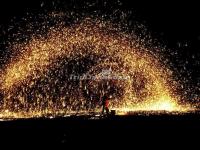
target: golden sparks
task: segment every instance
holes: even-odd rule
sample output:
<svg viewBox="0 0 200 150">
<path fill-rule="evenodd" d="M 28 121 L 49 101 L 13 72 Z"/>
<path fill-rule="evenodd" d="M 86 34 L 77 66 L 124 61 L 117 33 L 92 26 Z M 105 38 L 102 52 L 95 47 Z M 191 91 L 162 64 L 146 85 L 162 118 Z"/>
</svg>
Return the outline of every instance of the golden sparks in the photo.
<svg viewBox="0 0 200 150">
<path fill-rule="evenodd" d="M 6 66 L 2 72 L 0 81 L 1 85 L 1 90 L 3 94 L 3 99 L 0 116 L 2 118 L 26 118 L 46 116 L 50 115 L 54 116 L 61 114 L 86 113 L 90 111 L 94 111 L 99 112 L 101 107 L 100 100 L 101 96 L 106 94 L 110 96 L 110 109 L 114 109 L 120 112 L 135 111 L 156 111 L 160 110 L 173 111 L 187 111 L 190 107 L 183 106 L 179 102 L 178 96 L 172 93 L 176 87 L 171 76 L 171 71 L 162 63 L 158 55 L 153 54 L 141 44 L 140 39 L 133 35 L 129 35 L 122 32 L 110 23 L 97 20 L 93 21 L 88 18 L 80 23 L 75 24 L 71 26 L 65 26 L 61 24 L 55 27 L 50 27 L 46 36 L 33 36 L 28 43 L 17 44 L 13 46 L 13 51 L 19 51 L 20 55 L 12 58 L 10 63 Z"/>
</svg>

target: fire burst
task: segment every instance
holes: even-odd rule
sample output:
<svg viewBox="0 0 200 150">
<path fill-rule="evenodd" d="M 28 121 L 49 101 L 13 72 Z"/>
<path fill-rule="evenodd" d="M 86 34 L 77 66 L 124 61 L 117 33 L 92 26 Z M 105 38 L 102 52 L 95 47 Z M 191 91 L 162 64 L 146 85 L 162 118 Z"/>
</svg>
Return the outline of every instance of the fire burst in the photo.
<svg viewBox="0 0 200 150">
<path fill-rule="evenodd" d="M 190 108 L 180 103 L 177 95 L 173 93 L 176 88 L 177 84 L 171 77 L 172 72 L 163 64 L 161 58 L 157 54 L 153 54 L 151 48 L 146 48 L 142 43 L 140 39 L 133 34 L 129 35 L 125 33 L 110 23 L 99 20 L 94 20 L 87 18 L 83 21 L 70 26 L 66 26 L 61 23 L 54 27 L 49 27 L 47 35 L 34 36 L 27 42 L 16 44 L 12 47 L 12 51 L 19 55 L 12 57 L 10 61 L 2 71 L 0 83 L 1 83 L 1 91 L 3 98 L 1 105 L 1 118 L 26 118 L 46 116 L 50 115 L 55 116 L 59 114 L 86 113 L 92 111 L 99 112 L 101 108 L 101 104 L 100 99 L 102 95 L 106 94 L 110 96 L 111 109 L 117 110 L 117 112 L 136 111 L 150 111 L 154 110 L 179 111 L 188 111 Z"/>
</svg>

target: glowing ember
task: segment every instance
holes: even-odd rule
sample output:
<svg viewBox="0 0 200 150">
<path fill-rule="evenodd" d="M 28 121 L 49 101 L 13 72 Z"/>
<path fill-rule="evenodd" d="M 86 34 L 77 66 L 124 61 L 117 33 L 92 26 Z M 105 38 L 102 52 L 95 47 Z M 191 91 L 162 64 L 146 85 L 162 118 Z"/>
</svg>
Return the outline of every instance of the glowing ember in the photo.
<svg viewBox="0 0 200 150">
<path fill-rule="evenodd" d="M 54 117 L 59 114 L 65 114 L 63 115 L 93 111 L 99 112 L 101 107 L 101 98 L 104 94 L 111 96 L 110 105 L 111 109 L 115 109 L 120 112 L 135 111 L 145 110 L 146 111 L 157 110 L 176 111 L 186 111 L 191 108 L 181 105 L 178 96 L 173 93 L 176 88 L 176 84 L 171 77 L 172 72 L 163 64 L 160 55 L 151 53 L 153 48 L 147 48 L 143 45 L 141 40 L 134 35 L 129 35 L 121 32 L 119 28 L 114 28 L 112 24 L 103 21 L 88 19 L 88 18 L 83 21 L 72 26 L 65 26 L 61 23 L 55 27 L 51 27 L 46 35 L 34 36 L 27 42 L 20 44 L 16 44 L 11 48 L 16 54 L 16 50 L 21 55 L 13 56 L 2 72 L 0 83 L 1 83 L 1 90 L 3 94 L 3 101 L 1 107 L 0 118 L 25 118 L 46 116 L 50 115 Z"/>
</svg>

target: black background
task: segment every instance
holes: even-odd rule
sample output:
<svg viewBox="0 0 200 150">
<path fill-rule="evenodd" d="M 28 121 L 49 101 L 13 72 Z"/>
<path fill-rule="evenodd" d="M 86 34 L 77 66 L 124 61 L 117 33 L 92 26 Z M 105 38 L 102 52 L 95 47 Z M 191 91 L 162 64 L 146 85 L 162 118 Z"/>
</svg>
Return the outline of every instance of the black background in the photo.
<svg viewBox="0 0 200 150">
<path fill-rule="evenodd" d="M 107 1 L 106 7 L 104 1 L 97 1 L 93 6 L 87 7 L 83 6 L 87 3 L 80 0 L 62 1 L 41 1 L 29 0 L 25 1 L 15 0 L 2 0 L 0 3 L 0 34 L 1 44 L 7 40 L 8 36 L 13 32 L 7 31 L 12 24 L 11 20 L 16 17 L 15 22 L 16 21 L 25 16 L 27 12 L 35 13 L 35 14 L 47 12 L 54 10 L 74 10 L 82 12 L 90 13 L 95 10 L 99 10 L 101 14 L 105 13 L 109 14 L 115 9 L 119 9 L 123 11 L 130 11 L 134 12 L 127 19 L 134 21 L 136 20 L 145 25 L 152 36 L 152 38 L 158 39 L 158 41 L 172 51 L 178 52 L 176 56 L 170 55 L 168 56 L 175 68 L 179 71 L 181 71 L 185 65 L 186 70 L 182 72 L 182 77 L 188 79 L 190 84 L 195 87 L 199 86 L 199 81 L 200 77 L 199 72 L 200 62 L 200 21 L 200 9 L 198 3 L 178 1 L 166 1 L 152 2 L 124 0 L 120 2 L 112 1 Z M 35 120 L 24 122 L 0 122 L 1 139 L 0 143 L 6 142 L 11 143 L 15 142 L 19 144 L 24 142 L 52 144 L 52 143 L 65 144 L 69 142 L 84 139 L 85 143 L 89 144 L 91 139 L 95 140 L 97 138 L 97 142 L 101 145 L 113 139 L 123 138 L 131 140 L 127 136 L 131 136 L 139 141 L 144 138 L 147 142 L 153 136 L 155 136 L 155 131 L 159 132 L 158 136 L 170 136 L 176 134 L 175 138 L 173 139 L 178 140 L 180 134 L 190 133 L 192 138 L 193 133 L 199 134 L 198 133 L 199 118 L 191 115 L 189 120 L 187 120 L 188 116 L 179 118 L 173 117 L 170 123 L 170 119 L 164 117 L 159 121 L 160 117 L 150 118 L 144 118 L 130 117 L 123 123 L 121 119 L 117 119 L 114 121 L 97 121 L 93 123 L 81 120 L 71 121 L 59 120 L 49 121 Z M 3 46 L 1 46 L 1 56 L 3 60 L 5 56 Z M 83 123 L 84 128 L 79 124 Z M 194 89 L 195 93 L 199 92 Z M 178 120 L 185 120 L 179 122 Z M 97 134 L 94 133 L 98 130 Z M 117 126 L 114 129 L 113 126 Z"/>
</svg>

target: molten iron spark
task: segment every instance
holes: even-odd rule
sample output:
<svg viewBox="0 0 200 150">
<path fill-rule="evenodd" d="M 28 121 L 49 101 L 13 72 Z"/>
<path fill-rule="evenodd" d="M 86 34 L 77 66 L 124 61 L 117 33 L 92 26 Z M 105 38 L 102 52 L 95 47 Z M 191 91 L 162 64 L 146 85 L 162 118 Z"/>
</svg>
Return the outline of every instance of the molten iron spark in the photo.
<svg viewBox="0 0 200 150">
<path fill-rule="evenodd" d="M 118 111 L 116 112 L 139 111 L 143 110 L 148 111 L 157 111 L 161 110 L 172 111 L 188 111 L 190 108 L 179 103 L 179 99 L 177 95 L 173 93 L 176 85 L 171 76 L 172 72 L 162 63 L 160 57 L 150 52 L 150 48 L 146 48 L 141 44 L 141 40 L 137 37 L 133 35 L 129 35 L 122 32 L 118 28 L 114 28 L 112 24 L 102 21 L 87 19 L 70 27 L 62 25 L 49 28 L 48 35 L 39 37 L 34 36 L 26 43 L 15 44 L 12 50 L 21 53 L 17 56 L 13 56 L 2 72 L 0 81 L 1 85 L 1 91 L 3 94 L 0 117 L 3 118 L 26 118 L 46 116 L 50 115 L 54 116 L 61 114 L 86 113 L 90 111 L 100 112 L 101 106 L 99 100 L 104 93 L 111 97 L 110 104 L 110 108 Z M 89 77 L 89 79 L 85 78 L 80 79 L 80 77 Z"/>
</svg>

